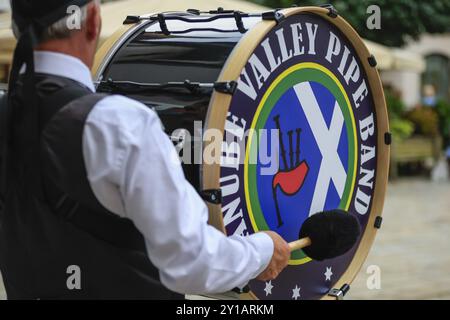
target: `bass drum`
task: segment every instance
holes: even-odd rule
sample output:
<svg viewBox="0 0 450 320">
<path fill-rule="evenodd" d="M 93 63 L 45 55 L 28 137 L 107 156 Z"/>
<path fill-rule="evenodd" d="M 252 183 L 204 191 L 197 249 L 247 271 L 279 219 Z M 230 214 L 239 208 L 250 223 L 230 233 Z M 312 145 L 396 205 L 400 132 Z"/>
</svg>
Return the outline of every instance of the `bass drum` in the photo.
<svg viewBox="0 0 450 320">
<path fill-rule="evenodd" d="M 122 28 L 104 44 L 97 54 L 94 73 L 99 92 L 119 93 L 140 101 L 157 112 L 165 130 L 179 150 L 184 162 L 185 175 L 207 202 L 210 213 L 209 223 L 228 235 L 247 235 L 264 230 L 276 231 L 288 241 L 297 240 L 300 227 L 309 216 L 320 211 L 341 208 L 358 218 L 362 229 L 361 237 L 353 249 L 341 257 L 323 261 L 313 261 L 301 250 L 293 252 L 288 266 L 277 279 L 269 282 L 250 281 L 250 291 L 239 295 L 240 299 L 314 299 L 343 297 L 364 262 L 380 225 L 388 174 L 390 136 L 384 96 L 375 60 L 352 27 L 341 18 L 332 6 L 294 8 L 254 14 L 223 10 L 204 12 L 193 10 L 152 15 L 127 17 Z"/>
</svg>

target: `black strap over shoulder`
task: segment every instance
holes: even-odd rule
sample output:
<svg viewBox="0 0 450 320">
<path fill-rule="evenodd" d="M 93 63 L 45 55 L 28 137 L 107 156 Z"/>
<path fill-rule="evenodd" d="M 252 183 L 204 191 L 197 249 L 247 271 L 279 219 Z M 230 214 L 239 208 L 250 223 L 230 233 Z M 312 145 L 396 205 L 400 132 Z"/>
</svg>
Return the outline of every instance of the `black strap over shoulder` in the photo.
<svg viewBox="0 0 450 320">
<path fill-rule="evenodd" d="M 67 93 L 62 91 L 52 97 L 53 101 L 47 99 L 47 111 L 45 116 L 47 120 L 42 131 L 41 145 L 44 156 L 43 167 L 44 180 L 51 180 L 51 184 L 57 188 L 47 193 L 53 194 L 53 209 L 57 215 L 94 237 L 120 248 L 145 250 L 143 237 L 136 229 L 132 221 L 111 212 L 101 204 L 95 196 L 87 177 L 87 170 L 85 166 L 82 144 L 84 127 L 88 116 L 99 101 L 107 96 L 103 94 L 90 94 L 73 100 L 54 114 L 51 109 L 56 105 L 60 105 L 60 99 L 67 99 Z M 68 94 L 76 94 L 75 91 Z"/>
<path fill-rule="evenodd" d="M 58 112 L 61 107 L 73 100 L 93 93 L 89 89 L 72 80 L 56 76 L 52 76 L 41 74 L 36 74 L 36 86 L 40 92 L 44 92 L 45 95 L 39 97 L 41 102 L 40 105 L 44 107 L 39 110 L 39 132 L 54 114 Z M 10 103 L 9 94 L 0 95 L 0 219 L 2 215 L 2 209 L 8 186 L 9 173 L 8 169 L 9 153 L 9 147 L 10 131 L 13 125 L 11 122 L 14 109 L 10 107 Z M 39 165 L 35 171 L 36 176 L 40 176 L 42 172 Z M 23 85 L 19 83 L 19 87 Z"/>
<path fill-rule="evenodd" d="M 88 181 L 86 168 L 84 162 L 82 143 L 84 125 L 89 114 L 98 102 L 106 96 L 94 93 L 87 88 L 72 80 L 55 76 L 39 74 L 36 76 L 39 101 L 39 120 L 40 152 L 39 167 L 32 170 L 39 170 L 38 174 L 41 178 L 39 186 L 43 194 L 43 200 L 48 203 L 54 214 L 96 238 L 121 248 L 143 249 L 143 237 L 136 229 L 131 220 L 122 218 L 103 207 L 95 196 Z M 6 186 L 14 177 L 0 177 Z M 34 162 L 36 158 L 29 161 Z"/>
<path fill-rule="evenodd" d="M 7 107 L 8 99 L 6 94 L 0 96 L 0 219 L 2 218 L 3 212 L 4 201 L 4 197 L 6 190 L 6 164 L 5 157 L 7 144 L 6 146 L 6 135 L 7 113 Z"/>
</svg>

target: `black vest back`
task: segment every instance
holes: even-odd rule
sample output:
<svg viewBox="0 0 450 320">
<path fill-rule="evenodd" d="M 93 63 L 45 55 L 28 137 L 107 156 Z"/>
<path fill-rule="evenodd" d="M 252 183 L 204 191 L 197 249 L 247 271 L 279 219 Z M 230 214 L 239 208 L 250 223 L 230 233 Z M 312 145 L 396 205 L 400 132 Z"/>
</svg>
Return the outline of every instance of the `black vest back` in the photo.
<svg viewBox="0 0 450 320">
<path fill-rule="evenodd" d="M 93 108 L 104 96 L 90 93 L 88 89 L 71 80 L 53 76 L 37 75 L 37 91 L 39 99 L 41 140 L 40 149 L 40 169 L 45 199 L 34 196 L 29 179 L 31 170 L 36 167 L 26 154 L 26 142 L 23 133 L 26 129 L 21 119 L 24 112 L 22 87 L 20 81 L 11 100 L 13 111 L 11 138 L 8 150 L 9 157 L 7 186 L 3 213 L 0 218 L 0 266 L 9 299 L 178 299 L 183 297 L 166 289 L 159 280 L 159 273 L 148 258 L 143 237 L 130 220 L 119 217 L 102 206 L 95 197 L 87 179 L 82 150 L 82 138 L 85 121 Z"/>
</svg>

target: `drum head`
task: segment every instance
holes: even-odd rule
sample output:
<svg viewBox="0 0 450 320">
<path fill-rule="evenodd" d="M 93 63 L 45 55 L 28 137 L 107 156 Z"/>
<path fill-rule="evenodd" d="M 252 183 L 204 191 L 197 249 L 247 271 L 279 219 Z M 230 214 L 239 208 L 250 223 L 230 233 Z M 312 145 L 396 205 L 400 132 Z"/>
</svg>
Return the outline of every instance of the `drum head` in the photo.
<svg viewBox="0 0 450 320">
<path fill-rule="evenodd" d="M 384 96 L 375 61 L 357 34 L 343 19 L 324 8 L 307 7 L 283 10 L 280 17 L 268 17 L 246 33 L 227 61 L 219 81 L 236 81 L 240 84 L 234 94 L 214 92 L 209 110 L 206 128 L 214 128 L 224 132 L 220 162 L 203 165 L 203 189 L 222 189 L 223 197 L 221 205 L 210 205 L 210 222 L 228 235 L 246 235 L 265 230 L 277 231 L 287 241 L 297 240 L 302 223 L 311 215 L 320 211 L 341 208 L 358 219 L 362 228 L 362 233 L 357 245 L 345 255 L 331 260 L 313 261 L 300 250 L 293 253 L 289 265 L 276 280 L 268 282 L 254 281 L 250 283 L 251 297 L 262 299 L 317 299 L 326 297 L 330 290 L 351 282 L 364 262 L 374 238 L 382 210 L 388 174 L 389 150 L 386 140 L 388 125 Z"/>
</svg>

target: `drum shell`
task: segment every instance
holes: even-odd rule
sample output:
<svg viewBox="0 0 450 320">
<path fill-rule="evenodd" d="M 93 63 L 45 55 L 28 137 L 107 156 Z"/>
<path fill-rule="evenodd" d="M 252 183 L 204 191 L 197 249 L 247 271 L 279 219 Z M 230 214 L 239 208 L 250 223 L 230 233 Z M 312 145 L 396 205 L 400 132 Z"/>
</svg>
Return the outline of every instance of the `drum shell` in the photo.
<svg viewBox="0 0 450 320">
<path fill-rule="evenodd" d="M 330 9 L 313 7 L 289 9 L 283 11 L 286 17 L 298 14 L 312 14 L 320 16 L 324 20 L 330 22 L 342 32 L 357 53 L 357 57 L 362 68 L 367 75 L 368 84 L 373 95 L 374 109 L 377 120 L 377 139 L 378 143 L 376 180 L 373 196 L 373 204 L 364 227 L 365 229 L 351 262 L 345 266 L 345 272 L 336 277 L 337 281 L 323 284 L 313 283 L 308 284 L 309 288 L 303 288 L 305 294 L 308 289 L 314 290 L 314 298 L 326 297 L 331 285 L 338 289 L 343 285 L 351 282 L 361 266 L 369 250 L 378 227 L 382 210 L 386 187 L 388 167 L 389 149 L 384 138 L 389 129 L 387 119 L 386 108 L 380 80 L 372 57 L 354 30 L 341 18 L 336 16 Z M 178 88 L 165 93 L 140 95 L 126 94 L 137 99 L 157 111 L 168 134 L 175 128 L 185 128 L 191 133 L 196 133 L 192 122 L 196 120 L 204 120 L 204 127 L 217 128 L 222 131 L 235 96 L 207 90 L 194 94 Z M 224 68 L 218 66 L 223 62 L 216 60 L 213 64 L 217 66 L 214 72 L 202 65 L 202 58 L 197 58 L 201 68 L 206 68 L 196 79 L 194 71 L 190 75 L 194 81 L 237 81 L 250 56 L 261 42 L 265 35 L 277 26 L 277 21 L 263 21 L 247 33 L 244 37 L 237 33 L 233 44 L 229 48 L 224 57 Z M 208 165 L 198 166 L 184 165 L 186 176 L 198 190 L 222 188 L 220 181 L 223 170 L 220 165 Z M 168 72 L 153 79 L 148 72 L 141 72 L 142 78 L 134 74 L 121 75 L 119 69 L 113 70 L 108 68 L 117 63 L 126 63 L 128 59 L 124 59 L 116 52 L 113 58 L 108 58 L 107 66 L 101 73 L 103 80 L 112 75 L 121 80 L 140 80 L 146 82 L 175 81 L 185 81 L 186 73 L 172 76 L 176 73 Z M 214 206 L 208 204 L 210 211 L 210 223 L 219 229 L 224 231 L 223 222 L 224 209 L 219 205 Z M 127 36 L 127 41 L 121 44 L 121 48 L 132 42 L 134 38 L 142 34 L 143 26 L 139 26 L 140 32 L 135 31 Z M 261 284 L 254 284 L 251 289 L 259 292 L 258 298 L 266 298 Z M 179 67 L 184 55 L 179 53 L 174 62 Z M 165 109 L 168 104 L 172 106 L 179 102 L 182 107 Z M 216 37 L 222 41 L 230 36 L 230 34 L 222 35 Z M 203 42 L 200 38 L 188 39 L 182 41 Z M 148 35 L 140 39 L 151 38 L 155 35 Z M 228 204 L 226 199 L 222 204 L 223 208 Z M 130 59 L 135 59 L 134 55 L 129 55 Z M 165 38 L 167 39 L 177 38 L 177 36 Z M 309 276 L 302 279 L 304 283 Z M 159 34 L 160 40 L 165 37 Z M 216 45 L 209 48 L 217 49 Z M 191 103 L 187 108 L 185 103 Z M 208 49 L 203 47 L 206 54 Z M 172 64 L 168 62 L 167 68 Z M 136 48 L 139 43 L 135 43 Z"/>
<path fill-rule="evenodd" d="M 208 84 L 212 84 L 217 81 L 227 60 L 243 34 L 237 31 L 229 32 L 235 28 L 233 23 L 226 24 L 228 32 L 212 31 L 195 31 L 176 34 L 164 35 L 161 31 L 157 22 L 146 22 L 136 28 L 115 44 L 116 48 L 115 52 L 107 57 L 107 61 L 103 61 L 103 67 L 96 75 L 97 81 L 110 79 L 114 81 L 128 81 L 140 83 L 155 83 L 159 84 L 188 81 Z M 120 90 L 112 90 L 100 86 L 97 91 L 121 94 L 141 102 L 156 112 L 161 120 L 165 132 L 171 137 L 183 130 L 191 137 L 184 143 L 190 143 L 190 149 L 187 156 L 180 150 L 180 154 L 183 158 L 183 169 L 186 177 L 193 186 L 200 191 L 201 169 L 202 133 L 204 128 L 212 93 L 212 88 L 190 91 L 184 88 L 173 88 L 133 93 Z M 244 18 L 244 23 L 248 28 L 261 19 L 257 17 Z M 202 23 L 203 28 L 209 29 L 217 27 L 217 22 Z M 182 23 L 174 22 L 172 27 L 182 29 Z M 177 140 L 175 136 L 173 141 L 177 146 Z"/>
</svg>

